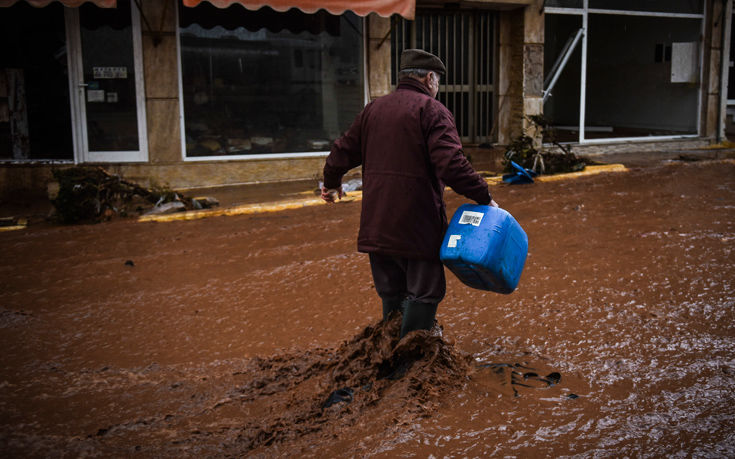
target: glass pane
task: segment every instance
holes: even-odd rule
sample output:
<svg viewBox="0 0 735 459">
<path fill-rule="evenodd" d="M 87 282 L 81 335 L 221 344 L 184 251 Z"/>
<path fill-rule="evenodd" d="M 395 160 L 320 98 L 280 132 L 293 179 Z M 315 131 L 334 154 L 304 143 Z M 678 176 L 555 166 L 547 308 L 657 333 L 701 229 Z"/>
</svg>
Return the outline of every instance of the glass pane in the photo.
<svg viewBox="0 0 735 459">
<path fill-rule="evenodd" d="M 82 49 L 84 82 L 88 85 L 85 89 L 88 147 L 90 151 L 135 151 L 139 149 L 138 135 L 136 91 L 130 1 L 118 0 L 116 9 L 103 9 L 87 3 L 79 8 Z"/>
<path fill-rule="evenodd" d="M 348 128 L 364 104 L 362 57 L 362 20 L 351 12 L 336 17 L 323 11 L 310 15 L 294 9 L 282 14 L 265 7 L 254 12 L 237 5 L 222 10 L 204 3 L 194 8 L 180 8 L 181 55 L 187 156 L 236 155 L 320 151 L 329 151 L 329 144 Z"/>
<path fill-rule="evenodd" d="M 19 2 L 11 7 L 0 9 L 0 40 L 3 44 L 0 48 L 0 159 L 73 159 L 73 151 L 64 16 L 63 6 L 58 3 L 53 3 L 44 8 L 34 8 L 25 2 Z M 32 30 L 33 39 L 29 39 L 29 30 Z"/>
<path fill-rule="evenodd" d="M 544 131 L 544 142 L 575 142 L 579 140 L 579 117 L 581 74 L 581 43 L 578 44 L 559 76 L 550 96 L 544 106 L 544 115 L 555 129 Z M 582 16 L 570 15 L 546 15 L 545 20 L 544 74 L 545 80 L 544 89 L 547 89 L 552 77 L 551 73 L 568 43 L 570 44 L 582 26 Z"/>
<path fill-rule="evenodd" d="M 590 16 L 587 68 L 587 90 L 586 125 L 596 131 L 586 135 L 587 138 L 637 137 L 642 136 L 696 134 L 699 84 L 698 80 L 699 58 L 698 53 L 701 21 L 697 19 L 684 19 L 606 15 L 594 15 Z M 683 82 L 677 66 L 672 71 L 672 62 L 680 64 L 688 61 L 692 79 Z"/>
<path fill-rule="evenodd" d="M 577 8 L 583 8 L 583 0 L 548 0 L 544 3 L 546 7 L 556 7 Z"/>
<path fill-rule="evenodd" d="M 605 9 L 655 12 L 676 13 L 693 14 L 703 14 L 703 10 L 704 0 L 589 0 L 589 9 Z"/>
</svg>

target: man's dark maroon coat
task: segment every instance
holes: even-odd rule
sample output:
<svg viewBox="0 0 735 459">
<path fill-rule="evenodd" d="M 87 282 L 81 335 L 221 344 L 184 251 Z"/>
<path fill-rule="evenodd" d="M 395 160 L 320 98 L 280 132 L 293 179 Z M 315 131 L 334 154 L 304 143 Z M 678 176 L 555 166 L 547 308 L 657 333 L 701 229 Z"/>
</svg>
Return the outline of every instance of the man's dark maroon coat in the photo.
<svg viewBox="0 0 735 459">
<path fill-rule="evenodd" d="M 362 164 L 363 194 L 361 220 L 358 238 L 358 251 L 411 258 L 437 259 L 447 222 L 443 193 L 445 185 L 480 204 L 488 204 L 491 199 L 487 184 L 474 170 L 464 155 L 453 117 L 450 111 L 430 94 L 427 88 L 417 79 L 403 78 L 395 91 L 368 104 L 343 136 L 335 141 L 324 167 L 324 187 L 339 188 L 343 174 Z"/>
</svg>

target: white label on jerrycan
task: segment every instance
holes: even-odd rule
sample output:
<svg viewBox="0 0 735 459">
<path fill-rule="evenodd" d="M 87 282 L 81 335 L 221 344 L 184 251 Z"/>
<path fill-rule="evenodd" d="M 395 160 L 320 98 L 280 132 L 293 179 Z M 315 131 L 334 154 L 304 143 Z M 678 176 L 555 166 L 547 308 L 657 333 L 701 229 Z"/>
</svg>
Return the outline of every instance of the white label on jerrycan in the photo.
<svg viewBox="0 0 735 459">
<path fill-rule="evenodd" d="M 484 214 L 480 212 L 467 211 L 463 211 L 463 212 L 458 223 L 461 224 L 470 224 L 476 227 L 480 225 L 481 221 L 484 216 Z"/>
<path fill-rule="evenodd" d="M 456 248 L 457 246 L 457 241 L 461 239 L 461 235 L 450 235 L 447 246 L 449 248 Z"/>
</svg>

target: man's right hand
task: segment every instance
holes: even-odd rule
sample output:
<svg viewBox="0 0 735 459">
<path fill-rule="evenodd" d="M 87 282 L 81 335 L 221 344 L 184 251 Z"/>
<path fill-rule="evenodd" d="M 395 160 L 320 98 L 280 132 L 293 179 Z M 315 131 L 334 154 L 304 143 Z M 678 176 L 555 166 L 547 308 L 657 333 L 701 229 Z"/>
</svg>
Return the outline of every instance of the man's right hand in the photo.
<svg viewBox="0 0 735 459">
<path fill-rule="evenodd" d="M 321 192 L 321 197 L 325 202 L 330 203 L 334 203 L 337 199 L 341 199 L 343 195 L 342 187 L 341 186 L 337 189 L 327 189 L 326 187 L 322 187 Z"/>
</svg>

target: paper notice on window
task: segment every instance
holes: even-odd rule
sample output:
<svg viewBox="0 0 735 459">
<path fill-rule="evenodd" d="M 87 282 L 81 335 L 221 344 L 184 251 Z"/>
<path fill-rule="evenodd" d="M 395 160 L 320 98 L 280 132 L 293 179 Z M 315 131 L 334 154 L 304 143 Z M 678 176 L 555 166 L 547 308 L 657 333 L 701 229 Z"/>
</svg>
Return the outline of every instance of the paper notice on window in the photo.
<svg viewBox="0 0 735 459">
<path fill-rule="evenodd" d="M 127 67 L 93 67 L 93 79 L 127 79 Z"/>
<path fill-rule="evenodd" d="M 698 56 L 699 46 L 698 42 L 686 42 L 676 43 L 672 43 L 671 72 L 671 83 L 697 83 L 699 75 L 699 60 Z"/>
<path fill-rule="evenodd" d="M 116 92 L 107 92 L 106 95 L 106 99 L 107 103 L 117 103 L 118 101 L 118 93 Z"/>
<path fill-rule="evenodd" d="M 468 224 L 475 226 L 479 226 L 483 218 L 484 214 L 480 212 L 467 211 L 463 211 L 463 212 L 458 223 L 463 225 Z"/>
<path fill-rule="evenodd" d="M 91 103 L 100 102 L 105 102 L 105 91 L 103 90 L 87 90 L 87 102 Z"/>
</svg>

